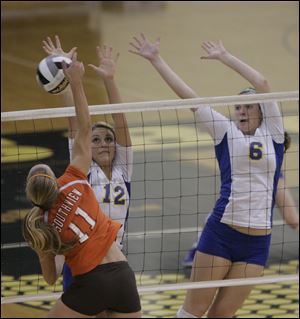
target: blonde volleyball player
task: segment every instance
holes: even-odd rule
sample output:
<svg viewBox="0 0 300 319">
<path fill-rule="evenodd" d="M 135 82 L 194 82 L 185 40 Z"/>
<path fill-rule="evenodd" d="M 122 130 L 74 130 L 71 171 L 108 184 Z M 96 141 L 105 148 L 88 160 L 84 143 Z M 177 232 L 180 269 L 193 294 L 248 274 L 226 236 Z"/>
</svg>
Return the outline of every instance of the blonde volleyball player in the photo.
<svg viewBox="0 0 300 319">
<path fill-rule="evenodd" d="M 281 214 L 283 219 L 286 223 L 288 225 L 295 231 L 299 231 L 299 214 L 297 209 L 296 204 L 290 191 L 286 186 L 285 182 L 285 178 L 281 171 L 279 178 L 276 195 L 276 204 Z M 195 254 L 197 250 L 197 241 L 192 246 L 192 247 L 187 253 L 182 263 L 184 267 L 188 268 L 192 266 Z M 290 146 L 291 138 L 289 134 L 285 130 L 284 135 L 284 153 L 286 153 Z"/>
<path fill-rule="evenodd" d="M 61 317 L 70 318 L 77 318 L 92 317 L 106 310 L 109 317 L 117 317 L 126 318 L 141 317 L 139 297 L 135 280 L 135 275 L 127 263 L 126 258 L 116 244 L 115 240 L 121 224 L 107 217 L 101 210 L 93 190 L 88 182 L 87 176 L 92 160 L 92 154 L 90 142 L 92 136 L 91 123 L 88 106 L 82 82 L 84 68 L 83 64 L 77 61 L 75 52 L 70 66 L 63 65 L 64 72 L 70 83 L 74 99 L 78 129 L 75 135 L 71 162 L 61 177 L 57 178 L 49 166 L 41 164 L 32 167 L 27 177 L 26 188 L 26 194 L 28 198 L 35 206 L 25 217 L 23 228 L 24 237 L 31 247 L 38 254 L 44 278 L 50 284 L 54 284 L 59 275 L 56 268 L 55 259 L 56 255 L 63 254 L 74 276 L 72 283 L 53 307 L 48 314 L 49 318 Z"/>
<path fill-rule="evenodd" d="M 112 114 L 114 126 L 104 122 L 95 123 L 92 127 L 92 135 L 91 140 L 92 156 L 93 160 L 88 173 L 88 180 L 95 192 L 98 201 L 103 212 L 112 219 L 117 221 L 122 224 L 116 240 L 118 245 L 121 249 L 128 216 L 130 197 L 130 185 L 132 173 L 133 159 L 133 151 L 131 145 L 131 140 L 126 118 L 124 114 Z M 101 48 L 97 47 L 97 52 L 100 66 L 88 65 L 102 78 L 104 82 L 110 103 L 121 103 L 120 94 L 115 82 L 115 75 L 119 53 L 114 57 L 111 47 L 104 46 Z M 59 37 L 55 35 L 55 46 L 49 36 L 43 43 L 43 48 L 47 54 L 57 54 L 70 56 L 76 47 L 67 53 L 62 49 Z M 77 122 L 75 117 L 69 118 L 69 140 L 70 156 L 72 156 L 73 141 L 77 128 Z M 63 286 L 65 291 L 72 281 L 72 276 L 68 266 L 64 264 L 63 271 Z M 63 94 L 64 102 L 66 106 L 74 105 L 73 96 L 68 88 Z"/>
<path fill-rule="evenodd" d="M 202 106 L 193 110 L 197 120 L 213 138 L 215 147 L 215 153 L 219 164 L 221 175 L 221 183 L 220 196 L 216 203 L 214 208 L 207 221 L 197 246 L 197 250 L 192 269 L 191 281 L 201 281 L 251 277 L 261 276 L 268 257 L 271 238 L 272 217 L 278 180 L 282 163 L 284 150 L 284 132 L 282 118 L 277 103 L 272 103 L 236 105 L 234 109 L 236 119 L 235 123 L 208 106 Z M 232 317 L 241 306 L 253 287 L 249 286 L 228 287 L 188 290 L 183 306 L 178 310 L 177 317 L 182 318 L 190 318 L 201 317 L 208 311 L 207 316 L 213 318 Z M 130 51 L 147 59 L 180 98 L 195 98 L 199 96 L 168 66 L 159 53 L 159 39 L 152 45 L 142 33 L 140 38 L 134 37 Z M 218 60 L 239 74 L 253 85 L 254 89 L 248 89 L 241 92 L 242 94 L 263 93 L 270 92 L 269 82 L 258 72 L 228 52 L 221 42 L 206 41 L 201 46 L 207 54 L 201 58 Z"/>
</svg>

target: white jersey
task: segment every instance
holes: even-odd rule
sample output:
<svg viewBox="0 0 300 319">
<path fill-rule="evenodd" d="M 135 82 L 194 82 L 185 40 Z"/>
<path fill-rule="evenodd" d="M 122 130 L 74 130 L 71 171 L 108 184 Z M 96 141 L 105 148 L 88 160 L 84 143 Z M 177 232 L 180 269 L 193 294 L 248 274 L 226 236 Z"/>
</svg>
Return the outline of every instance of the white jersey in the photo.
<svg viewBox="0 0 300 319">
<path fill-rule="evenodd" d="M 122 243 L 128 217 L 128 213 L 130 201 L 130 186 L 132 174 L 133 162 L 133 152 L 132 147 L 126 147 L 116 144 L 116 155 L 114 161 L 113 161 L 112 176 L 111 180 L 108 179 L 97 163 L 93 161 L 88 173 L 88 180 L 94 191 L 97 199 L 103 212 L 112 219 L 121 223 L 122 225 L 118 233 L 116 241 L 119 247 L 123 248 L 123 243 Z M 69 138 L 69 145 L 70 155 L 74 140 Z"/>
<path fill-rule="evenodd" d="M 272 227 L 272 218 L 278 179 L 283 158 L 284 140 L 284 134 L 283 121 L 277 104 L 272 102 L 260 104 L 263 115 L 263 120 L 260 127 L 256 129 L 255 135 L 245 135 L 238 128 L 235 123 L 225 117 L 208 106 L 200 107 L 196 112 L 196 120 L 203 125 L 214 140 L 216 157 L 218 161 L 221 175 L 221 184 L 220 197 L 216 203 L 212 214 L 222 222 L 227 224 L 255 228 L 264 229 Z"/>
</svg>

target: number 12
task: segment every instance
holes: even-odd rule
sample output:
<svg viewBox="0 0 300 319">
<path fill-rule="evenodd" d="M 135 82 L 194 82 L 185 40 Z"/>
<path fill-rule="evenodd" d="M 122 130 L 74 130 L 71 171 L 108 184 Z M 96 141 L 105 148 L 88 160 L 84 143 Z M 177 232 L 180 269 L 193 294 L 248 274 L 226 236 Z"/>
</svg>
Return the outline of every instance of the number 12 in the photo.
<svg viewBox="0 0 300 319">
<path fill-rule="evenodd" d="M 124 189 L 120 186 L 116 186 L 114 189 L 114 192 L 117 193 L 117 194 L 114 200 L 114 204 L 117 205 L 124 205 L 125 203 L 125 199 L 123 198 L 125 193 Z M 111 186 L 110 184 L 106 184 L 104 187 L 105 191 L 105 196 L 103 200 L 104 203 L 110 203 L 110 192 Z"/>
</svg>

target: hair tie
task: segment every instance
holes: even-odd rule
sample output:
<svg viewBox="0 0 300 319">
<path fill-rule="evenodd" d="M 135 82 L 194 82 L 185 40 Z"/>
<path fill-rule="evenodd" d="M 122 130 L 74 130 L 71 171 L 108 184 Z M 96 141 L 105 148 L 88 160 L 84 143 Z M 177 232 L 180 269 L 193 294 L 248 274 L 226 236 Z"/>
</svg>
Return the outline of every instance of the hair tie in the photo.
<svg viewBox="0 0 300 319">
<path fill-rule="evenodd" d="M 33 175 L 28 179 L 28 181 L 34 177 L 39 176 L 43 176 L 51 179 L 56 182 L 56 179 L 53 177 L 47 174 L 42 173 L 38 173 Z"/>
<path fill-rule="evenodd" d="M 44 210 L 44 208 L 42 206 L 37 204 L 32 201 L 30 202 L 35 206 L 40 208 Z"/>
</svg>

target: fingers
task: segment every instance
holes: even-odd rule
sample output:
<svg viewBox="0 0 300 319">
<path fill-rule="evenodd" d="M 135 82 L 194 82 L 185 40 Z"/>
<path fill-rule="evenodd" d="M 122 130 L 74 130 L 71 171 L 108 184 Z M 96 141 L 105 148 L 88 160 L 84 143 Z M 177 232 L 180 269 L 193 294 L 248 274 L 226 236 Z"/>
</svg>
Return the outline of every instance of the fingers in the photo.
<svg viewBox="0 0 300 319">
<path fill-rule="evenodd" d="M 61 44 L 58 36 L 56 34 L 55 36 L 56 48 L 54 45 L 50 37 L 47 37 L 46 40 L 42 40 L 43 46 L 42 46 L 44 50 L 47 54 L 53 54 L 55 50 L 62 50 L 61 48 Z"/>
<path fill-rule="evenodd" d="M 96 49 L 98 58 L 100 61 L 103 57 L 102 48 L 101 50 L 100 46 L 97 46 Z"/>
<path fill-rule="evenodd" d="M 201 46 L 206 52 L 209 52 L 211 48 L 211 47 L 207 42 L 203 42 Z"/>
<path fill-rule="evenodd" d="M 113 59 L 113 47 L 105 44 L 102 47 L 98 46 L 97 45 L 97 50 L 98 58 L 101 59 L 105 58 L 109 59 Z M 116 61 L 116 57 L 114 60 Z M 119 55 L 119 54 L 120 53 L 116 54 Z"/>
<path fill-rule="evenodd" d="M 105 43 L 102 48 L 103 57 L 107 57 L 107 47 Z"/>
<path fill-rule="evenodd" d="M 136 45 L 134 43 L 130 42 L 129 45 L 130 45 L 138 51 L 141 49 Z"/>
<path fill-rule="evenodd" d="M 58 36 L 59 35 L 55 35 L 56 45 L 57 48 L 61 49 L 61 45 L 60 40 Z"/>
<path fill-rule="evenodd" d="M 51 50 L 49 50 L 46 46 L 42 46 L 42 47 L 47 54 L 51 55 L 51 53 L 52 55 Z"/>
<path fill-rule="evenodd" d="M 55 49 L 55 47 L 50 37 L 47 37 L 48 44 L 51 49 Z"/>
<path fill-rule="evenodd" d="M 69 52 L 68 55 L 70 56 L 71 60 L 72 58 L 75 53 L 77 49 L 77 47 L 73 47 Z"/>
<path fill-rule="evenodd" d="M 83 72 L 85 72 L 85 68 L 83 62 L 80 62 L 80 67 Z"/>
<path fill-rule="evenodd" d="M 48 41 L 47 43 L 44 39 L 42 42 L 43 44 L 43 46 L 42 46 L 44 50 L 47 54 L 51 54 L 52 53 L 52 49 L 48 43 Z"/>
<path fill-rule="evenodd" d="M 96 66 L 92 64 L 88 64 L 88 66 L 92 68 L 94 71 L 98 71 L 98 67 L 96 67 Z"/>
<path fill-rule="evenodd" d="M 76 51 L 73 53 L 72 60 L 73 63 L 77 61 L 77 53 Z"/>
<path fill-rule="evenodd" d="M 207 41 L 208 45 L 212 48 L 216 47 L 215 46 L 215 42 L 214 44 L 212 41 Z"/>
<path fill-rule="evenodd" d="M 140 55 L 140 53 L 130 49 L 129 48 L 128 52 L 138 55 Z"/>
<path fill-rule="evenodd" d="M 137 43 L 139 46 L 142 46 L 142 44 L 138 38 L 134 36 L 133 38 Z"/>
</svg>

